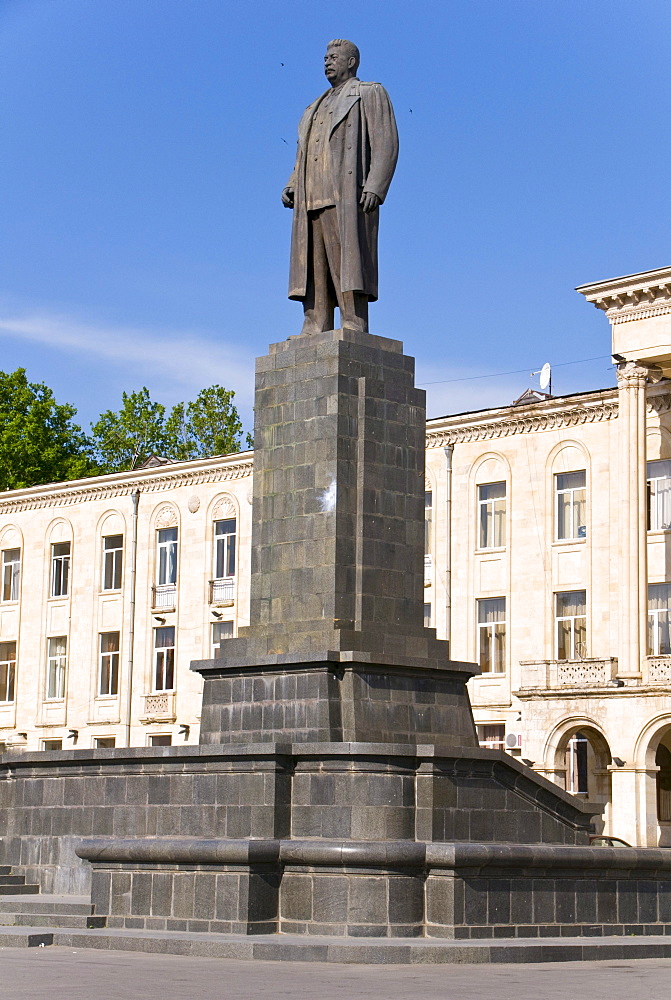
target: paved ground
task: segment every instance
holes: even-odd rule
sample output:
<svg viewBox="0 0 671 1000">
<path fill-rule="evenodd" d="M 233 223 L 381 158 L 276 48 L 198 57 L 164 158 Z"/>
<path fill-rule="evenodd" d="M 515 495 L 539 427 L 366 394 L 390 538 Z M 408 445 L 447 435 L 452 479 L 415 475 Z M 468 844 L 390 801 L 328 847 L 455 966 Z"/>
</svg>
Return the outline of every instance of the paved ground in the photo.
<svg viewBox="0 0 671 1000">
<path fill-rule="evenodd" d="M 0 949 L 0 1000 L 44 1000 L 45 996 L 59 995 L 70 1000 L 94 1000 L 97 996 L 125 1000 L 253 1000 L 264 998 L 300 1000 L 447 1000 L 561 1000 L 582 995 L 601 1000 L 635 1000 L 640 997 L 666 995 L 671 971 L 671 960 L 571 963 L 518 966 L 359 966 L 300 963 L 247 962 L 218 959 L 128 954 L 124 952 L 92 952 L 53 947 L 29 949 Z"/>
</svg>

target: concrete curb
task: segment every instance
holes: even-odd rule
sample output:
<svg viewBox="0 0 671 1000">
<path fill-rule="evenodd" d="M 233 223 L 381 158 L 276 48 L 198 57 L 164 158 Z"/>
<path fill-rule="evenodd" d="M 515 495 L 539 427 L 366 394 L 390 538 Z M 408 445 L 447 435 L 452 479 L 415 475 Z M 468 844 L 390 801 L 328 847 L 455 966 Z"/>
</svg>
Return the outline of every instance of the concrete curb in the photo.
<svg viewBox="0 0 671 1000">
<path fill-rule="evenodd" d="M 16 927 L 0 927 L 0 947 L 33 947 L 53 945 L 63 947 L 264 961 L 312 962 L 354 964 L 514 964 L 671 958 L 671 938 L 643 937 L 585 939 L 550 938 L 539 940 L 506 939 L 468 942 L 427 939 L 413 939 L 306 937 L 302 935 L 253 936 L 118 929 L 101 929 L 83 930 L 72 928 Z"/>
</svg>

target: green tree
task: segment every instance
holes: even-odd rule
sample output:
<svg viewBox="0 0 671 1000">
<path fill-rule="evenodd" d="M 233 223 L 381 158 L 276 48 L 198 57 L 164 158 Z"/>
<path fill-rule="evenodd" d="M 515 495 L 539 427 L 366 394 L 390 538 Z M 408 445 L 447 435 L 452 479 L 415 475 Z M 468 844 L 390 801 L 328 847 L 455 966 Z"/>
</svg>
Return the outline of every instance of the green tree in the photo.
<svg viewBox="0 0 671 1000">
<path fill-rule="evenodd" d="M 106 410 L 91 428 L 96 457 L 102 471 L 111 473 L 130 470 L 142 464 L 152 453 L 173 458 L 174 440 L 166 431 L 165 408 L 162 404 L 152 401 L 147 388 L 143 387 L 140 391 L 122 394 L 122 405 L 119 411 Z"/>
<path fill-rule="evenodd" d="M 152 401 L 146 386 L 140 392 L 122 393 L 122 407 L 118 412 L 106 411 L 92 427 L 95 454 L 102 470 L 108 472 L 126 471 L 141 465 L 152 453 L 175 460 L 186 460 L 239 451 L 242 426 L 237 409 L 233 403 L 234 392 L 215 385 L 201 391 L 194 401 L 174 405 L 167 417 L 164 405 Z"/>
<path fill-rule="evenodd" d="M 7 490 L 72 479 L 94 474 L 98 471 L 91 453 L 91 443 L 80 427 L 72 421 L 77 409 L 69 404 L 58 404 L 51 389 L 42 383 L 29 383 L 24 367 L 9 373 L 0 371 L 0 489 Z"/>
<path fill-rule="evenodd" d="M 180 403 L 174 406 L 166 422 L 166 430 L 170 436 L 173 456 L 184 460 L 239 452 L 242 426 L 237 409 L 233 404 L 234 392 L 217 385 L 202 389 L 195 400 L 186 404 Z"/>
</svg>

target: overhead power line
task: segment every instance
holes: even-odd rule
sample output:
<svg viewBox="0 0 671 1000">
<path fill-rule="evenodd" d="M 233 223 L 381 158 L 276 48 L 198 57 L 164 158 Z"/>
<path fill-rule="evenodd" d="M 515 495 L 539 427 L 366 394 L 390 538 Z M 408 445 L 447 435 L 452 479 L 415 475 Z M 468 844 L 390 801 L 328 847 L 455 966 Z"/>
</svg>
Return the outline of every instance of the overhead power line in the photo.
<svg viewBox="0 0 671 1000">
<path fill-rule="evenodd" d="M 496 373 L 474 376 L 452 379 L 434 381 L 425 383 L 418 383 L 418 387 L 440 384 L 444 384 L 474 380 L 497 377 L 515 374 L 522 374 L 529 371 L 529 367 L 519 370 Z M 605 355 L 596 357 L 560 363 L 552 365 L 553 368 L 584 363 L 599 360 L 603 360 L 612 356 L 610 355 Z"/>
</svg>

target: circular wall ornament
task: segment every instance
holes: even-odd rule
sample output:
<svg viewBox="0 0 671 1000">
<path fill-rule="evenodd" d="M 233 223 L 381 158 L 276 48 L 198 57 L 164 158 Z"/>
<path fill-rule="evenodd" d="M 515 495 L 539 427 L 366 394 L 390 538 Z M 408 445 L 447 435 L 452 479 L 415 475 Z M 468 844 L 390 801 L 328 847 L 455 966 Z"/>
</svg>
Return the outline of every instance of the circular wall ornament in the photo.
<svg viewBox="0 0 671 1000">
<path fill-rule="evenodd" d="M 200 498 L 195 495 L 190 497 L 187 505 L 188 509 L 191 513 L 195 513 L 199 510 L 201 503 Z"/>
</svg>

